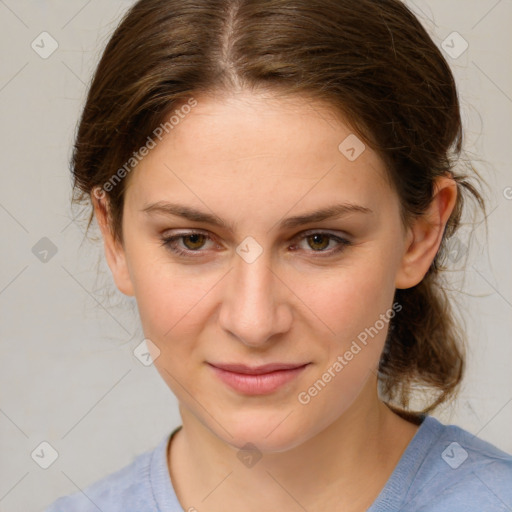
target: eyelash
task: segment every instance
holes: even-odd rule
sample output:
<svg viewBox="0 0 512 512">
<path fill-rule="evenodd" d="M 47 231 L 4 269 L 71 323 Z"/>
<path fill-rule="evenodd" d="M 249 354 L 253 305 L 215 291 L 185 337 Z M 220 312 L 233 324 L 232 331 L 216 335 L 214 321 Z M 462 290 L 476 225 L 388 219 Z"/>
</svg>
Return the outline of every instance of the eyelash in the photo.
<svg viewBox="0 0 512 512">
<path fill-rule="evenodd" d="M 162 246 L 179 256 L 190 257 L 195 257 L 206 251 L 200 250 L 184 250 L 175 246 L 175 241 L 195 235 L 202 235 L 211 241 L 212 239 L 208 234 L 197 231 L 192 232 L 187 232 L 167 237 L 162 237 Z M 334 240 L 338 243 L 337 247 L 328 251 L 323 250 L 317 251 L 307 251 L 309 252 L 318 253 L 314 257 L 325 257 L 332 256 L 342 251 L 347 247 L 354 244 L 350 241 L 327 232 L 317 231 L 309 231 L 299 237 L 299 242 L 315 235 L 320 235 L 327 236 L 330 240 Z"/>
</svg>

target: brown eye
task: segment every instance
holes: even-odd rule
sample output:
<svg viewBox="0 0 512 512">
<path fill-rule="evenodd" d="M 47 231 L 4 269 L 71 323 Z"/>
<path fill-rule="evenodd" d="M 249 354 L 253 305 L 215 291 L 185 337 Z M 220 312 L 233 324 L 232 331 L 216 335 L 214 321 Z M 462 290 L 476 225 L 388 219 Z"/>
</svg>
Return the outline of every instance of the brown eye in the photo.
<svg viewBox="0 0 512 512">
<path fill-rule="evenodd" d="M 205 235 L 197 233 L 198 234 L 194 234 L 182 236 L 183 244 L 186 248 L 193 251 L 201 248 L 204 244 L 205 239 L 207 238 Z M 187 241 L 191 241 L 188 244 Z"/>
<path fill-rule="evenodd" d="M 204 247 L 208 241 L 214 241 L 206 234 L 195 232 L 188 232 L 162 238 L 162 244 L 165 248 L 179 256 L 189 256 L 193 257 L 200 256 L 205 252 Z"/>
<path fill-rule="evenodd" d="M 332 238 L 328 235 L 319 233 L 320 234 L 315 234 L 311 235 L 306 238 L 308 240 L 308 244 L 312 249 L 322 251 L 328 247 L 330 242 Z M 312 241 L 312 243 L 309 242 Z"/>
<path fill-rule="evenodd" d="M 351 241 L 327 232 L 314 232 L 309 231 L 298 238 L 299 243 L 294 245 L 292 249 L 294 252 L 297 248 L 307 253 L 313 254 L 313 257 L 317 257 L 314 253 L 318 253 L 318 257 L 325 256 L 326 257 L 339 253 L 352 244 Z M 333 246 L 330 247 L 332 241 Z"/>
</svg>

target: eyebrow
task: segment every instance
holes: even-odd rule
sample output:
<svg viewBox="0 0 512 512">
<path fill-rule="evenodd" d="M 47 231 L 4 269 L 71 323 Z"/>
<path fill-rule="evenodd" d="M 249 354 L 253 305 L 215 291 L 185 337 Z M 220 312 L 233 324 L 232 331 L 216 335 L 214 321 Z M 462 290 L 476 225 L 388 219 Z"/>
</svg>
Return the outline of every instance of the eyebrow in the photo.
<svg viewBox="0 0 512 512">
<path fill-rule="evenodd" d="M 225 221 L 216 215 L 211 213 L 204 212 L 188 206 L 164 201 L 160 201 L 146 206 L 140 211 L 150 214 L 159 214 L 170 215 L 184 218 L 190 221 L 208 224 L 234 232 L 235 226 L 231 223 Z M 354 213 L 359 213 L 368 214 L 374 212 L 367 207 L 351 203 L 337 204 L 320 209 L 284 219 L 279 224 L 280 229 L 291 229 L 312 223 L 319 222 L 331 219 L 336 219 Z"/>
</svg>

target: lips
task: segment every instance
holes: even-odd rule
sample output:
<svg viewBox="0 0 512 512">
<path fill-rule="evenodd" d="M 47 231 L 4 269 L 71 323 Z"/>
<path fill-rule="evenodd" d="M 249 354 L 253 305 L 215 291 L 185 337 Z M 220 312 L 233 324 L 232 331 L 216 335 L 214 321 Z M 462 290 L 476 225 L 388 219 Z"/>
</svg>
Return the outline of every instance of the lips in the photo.
<svg viewBox="0 0 512 512">
<path fill-rule="evenodd" d="M 260 366 L 250 366 L 238 364 L 208 363 L 215 376 L 232 390 L 245 395 L 266 395 L 275 392 L 297 378 L 305 369 L 310 363 L 273 363 Z"/>
<path fill-rule="evenodd" d="M 240 364 L 232 364 L 210 363 L 209 364 L 219 369 L 235 373 L 251 375 L 260 375 L 273 372 L 275 371 L 290 370 L 296 369 L 306 365 L 307 363 L 290 364 L 284 363 L 274 363 L 253 367 Z"/>
</svg>

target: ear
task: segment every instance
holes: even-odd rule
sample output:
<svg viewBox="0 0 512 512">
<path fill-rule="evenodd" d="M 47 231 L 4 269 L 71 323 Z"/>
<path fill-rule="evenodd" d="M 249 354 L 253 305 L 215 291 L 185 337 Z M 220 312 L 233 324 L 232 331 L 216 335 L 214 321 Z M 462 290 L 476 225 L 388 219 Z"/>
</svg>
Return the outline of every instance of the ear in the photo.
<svg viewBox="0 0 512 512">
<path fill-rule="evenodd" d="M 428 271 L 440 247 L 447 222 L 455 206 L 457 197 L 457 186 L 452 177 L 442 176 L 436 179 L 434 186 L 434 197 L 427 211 L 422 216 L 417 218 L 407 232 L 406 241 L 406 250 L 396 276 L 395 287 L 399 289 L 405 289 L 415 286 L 420 283 Z"/>
<path fill-rule="evenodd" d="M 130 296 L 134 296 L 134 290 L 128 268 L 125 250 L 122 244 L 116 240 L 113 234 L 108 198 L 106 193 L 100 188 L 95 188 L 91 196 L 95 215 L 102 234 L 106 259 L 113 276 L 114 281 L 118 289 L 124 294 Z"/>
</svg>

